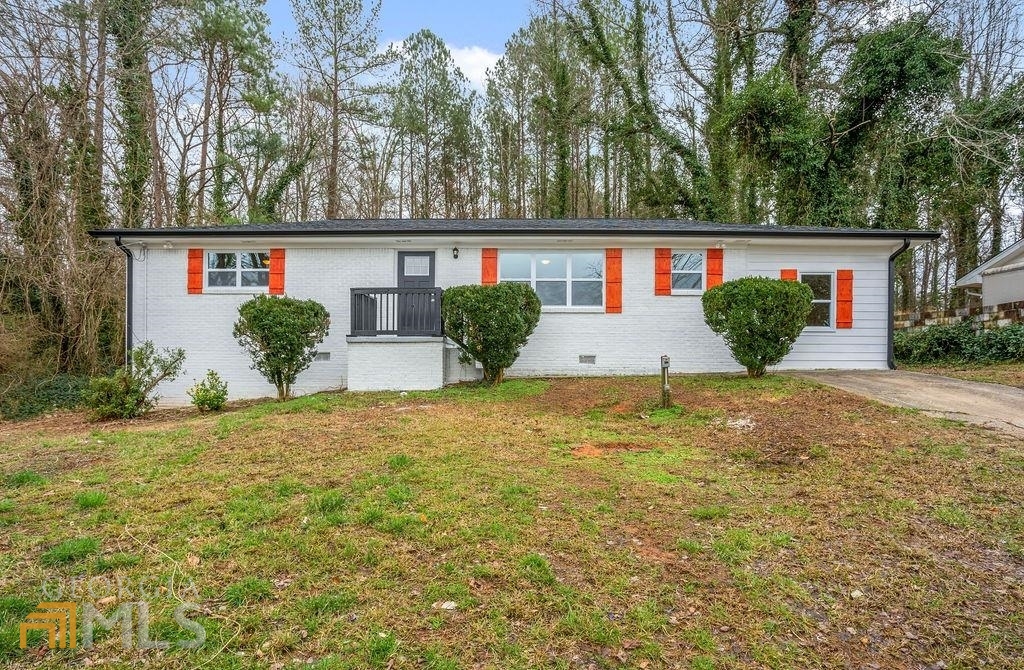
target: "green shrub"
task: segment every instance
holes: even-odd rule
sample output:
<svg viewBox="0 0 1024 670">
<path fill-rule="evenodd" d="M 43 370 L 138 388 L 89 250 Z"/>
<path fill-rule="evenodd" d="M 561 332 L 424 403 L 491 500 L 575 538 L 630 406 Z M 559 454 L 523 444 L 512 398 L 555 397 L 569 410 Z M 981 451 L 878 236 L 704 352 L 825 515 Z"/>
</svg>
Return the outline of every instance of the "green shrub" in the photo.
<svg viewBox="0 0 1024 670">
<path fill-rule="evenodd" d="M 227 400 L 228 394 L 227 385 L 214 370 L 208 370 L 203 380 L 197 383 L 187 392 L 194 406 L 201 411 L 216 411 L 223 408 Z"/>
<path fill-rule="evenodd" d="M 897 332 L 894 336 L 894 355 L 900 362 L 921 364 L 947 362 L 982 363 L 1024 361 L 1024 324 L 1015 324 L 1001 328 L 975 332 L 970 321 L 949 325 L 934 325 L 919 330 Z"/>
<path fill-rule="evenodd" d="M 705 321 L 714 332 L 722 335 L 735 360 L 745 367 L 750 377 L 761 377 L 767 367 L 778 364 L 788 353 L 805 326 L 811 310 L 813 295 L 810 287 L 800 282 L 778 280 L 760 277 L 746 277 L 724 283 L 705 292 L 702 298 Z"/>
<path fill-rule="evenodd" d="M 984 330 L 978 333 L 973 341 L 970 353 L 971 358 L 978 362 L 997 362 L 1024 361 L 1024 324 L 1015 324 L 996 329 Z"/>
<path fill-rule="evenodd" d="M 314 300 L 300 300 L 284 297 L 259 295 L 239 306 L 239 318 L 234 327 L 233 334 L 240 344 L 249 354 L 253 361 L 252 369 L 259 371 L 265 378 L 277 388 L 279 401 L 288 398 L 297 376 L 310 365 L 316 353 L 315 348 L 327 335 L 330 324 L 330 316 L 324 306 Z"/>
<path fill-rule="evenodd" d="M 505 370 L 514 363 L 539 321 L 541 304 L 536 292 L 529 285 L 513 283 L 501 283 L 492 285 L 471 285 L 448 288 L 443 292 L 442 313 L 446 335 L 462 349 L 464 359 L 478 361 L 483 368 L 485 383 L 496 384 L 503 380 Z"/>
<path fill-rule="evenodd" d="M 933 326 L 917 331 L 895 333 L 893 342 L 895 358 L 905 362 L 924 363 L 939 361 L 968 360 L 971 356 L 972 345 L 975 335 L 969 323 L 961 323 L 953 325 Z"/>
<path fill-rule="evenodd" d="M 89 383 L 89 377 L 63 374 L 44 379 L 33 379 L 17 385 L 0 395 L 0 418 L 8 420 L 23 420 L 60 409 L 71 409 L 81 405 L 83 391 Z"/>
<path fill-rule="evenodd" d="M 165 349 L 158 355 L 152 342 L 148 341 L 131 350 L 131 365 L 119 369 L 111 376 L 93 378 L 83 393 L 83 401 L 91 410 L 94 419 L 133 418 L 148 412 L 160 398 L 152 393 L 161 381 L 175 379 L 181 372 L 185 356 L 184 349 Z"/>
</svg>

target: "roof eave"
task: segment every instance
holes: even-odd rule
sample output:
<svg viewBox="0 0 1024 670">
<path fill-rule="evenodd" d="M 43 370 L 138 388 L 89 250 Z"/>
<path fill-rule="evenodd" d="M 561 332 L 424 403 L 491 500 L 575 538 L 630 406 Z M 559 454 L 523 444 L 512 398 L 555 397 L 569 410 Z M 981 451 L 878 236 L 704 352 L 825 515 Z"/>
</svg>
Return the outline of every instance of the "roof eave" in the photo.
<svg viewBox="0 0 1024 670">
<path fill-rule="evenodd" d="M 690 230 L 623 229 L 499 229 L 476 227 L 472 228 L 452 228 L 443 230 L 410 228 L 392 231 L 345 230 L 341 231 L 313 230 L 249 229 L 245 230 L 190 228 L 102 229 L 87 231 L 90 236 L 100 239 L 121 237 L 128 238 L 208 237 L 215 238 L 245 237 L 250 238 L 279 237 L 390 237 L 397 234 L 435 236 L 457 235 L 512 236 L 562 236 L 569 235 L 592 236 L 690 237 L 729 236 L 744 238 L 793 238 L 884 239 L 910 239 L 928 241 L 938 239 L 941 235 L 938 231 L 875 229 L 796 230 L 790 229 L 780 230 L 767 227 L 763 230 L 696 229 Z"/>
</svg>

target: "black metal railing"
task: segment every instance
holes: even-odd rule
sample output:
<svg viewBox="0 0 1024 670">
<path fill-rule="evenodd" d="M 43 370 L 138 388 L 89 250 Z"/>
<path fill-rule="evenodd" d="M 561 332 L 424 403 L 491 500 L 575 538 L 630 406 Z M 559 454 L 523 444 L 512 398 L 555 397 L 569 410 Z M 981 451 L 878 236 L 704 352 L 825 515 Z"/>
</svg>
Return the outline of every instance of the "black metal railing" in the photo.
<svg viewBox="0 0 1024 670">
<path fill-rule="evenodd" d="M 442 336 L 441 309 L 442 288 L 352 288 L 351 293 L 351 336 L 364 336 L 395 335 L 402 336 Z"/>
</svg>

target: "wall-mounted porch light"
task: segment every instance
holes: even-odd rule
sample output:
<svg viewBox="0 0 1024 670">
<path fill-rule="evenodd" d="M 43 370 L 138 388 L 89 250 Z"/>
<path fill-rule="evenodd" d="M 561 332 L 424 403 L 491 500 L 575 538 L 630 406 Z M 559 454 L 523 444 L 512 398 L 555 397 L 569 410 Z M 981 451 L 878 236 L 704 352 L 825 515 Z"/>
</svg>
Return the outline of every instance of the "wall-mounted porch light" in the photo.
<svg viewBox="0 0 1024 670">
<path fill-rule="evenodd" d="M 457 259 L 459 258 L 459 254 L 460 252 L 458 247 L 453 247 L 452 249 L 452 253 L 453 259 Z"/>
</svg>

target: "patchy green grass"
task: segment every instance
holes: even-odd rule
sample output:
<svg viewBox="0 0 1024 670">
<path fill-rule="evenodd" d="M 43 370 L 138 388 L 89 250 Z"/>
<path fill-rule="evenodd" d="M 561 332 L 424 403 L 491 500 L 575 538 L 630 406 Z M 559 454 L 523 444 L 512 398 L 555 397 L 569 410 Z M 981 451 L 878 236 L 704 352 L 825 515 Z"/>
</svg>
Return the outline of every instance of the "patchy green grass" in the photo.
<svg viewBox="0 0 1024 670">
<path fill-rule="evenodd" d="M 471 384 L 427 393 L 320 394 L 283 403 L 256 403 L 213 416 L 161 411 L 139 421 L 85 427 L 66 417 L 5 426 L 0 466 L 0 661 L 50 670 L 101 658 L 110 667 L 235 669 L 354 668 L 761 668 L 932 667 L 1015 667 L 1024 653 L 1020 573 L 1024 552 L 1024 443 L 990 432 L 881 406 L 789 377 L 703 376 L 672 377 L 674 408 L 658 410 L 659 384 L 656 378 L 513 380 L 494 388 Z M 17 648 L 18 624 L 42 598 L 39 584 L 75 578 L 148 584 L 152 637 L 171 641 L 188 636 L 173 620 L 177 600 L 160 590 L 165 584 L 190 585 L 208 641 L 199 651 L 125 651 L 116 632 L 98 634 L 96 650 L 48 651 L 38 635 L 27 652 Z"/>
<path fill-rule="evenodd" d="M 247 577 L 231 585 L 225 590 L 225 602 L 236 607 L 270 598 L 272 594 L 272 584 L 267 580 L 254 577 Z"/>
<path fill-rule="evenodd" d="M 23 470 L 13 473 L 6 478 L 7 486 L 13 488 L 27 486 L 36 486 L 44 484 L 46 480 L 43 476 L 30 470 Z"/>
<path fill-rule="evenodd" d="M 100 542 L 93 538 L 77 538 L 62 542 L 45 551 L 40 558 L 40 562 L 43 566 L 52 567 L 76 562 L 94 554 L 99 550 Z"/>
<path fill-rule="evenodd" d="M 79 508 L 84 510 L 97 508 L 107 504 L 108 497 L 106 493 L 99 491 L 85 491 L 75 496 L 75 503 Z"/>
<path fill-rule="evenodd" d="M 722 505 L 711 505 L 707 506 L 694 507 L 689 513 L 692 518 L 699 521 L 707 521 L 721 519 L 725 518 L 729 516 L 729 507 Z"/>
</svg>

